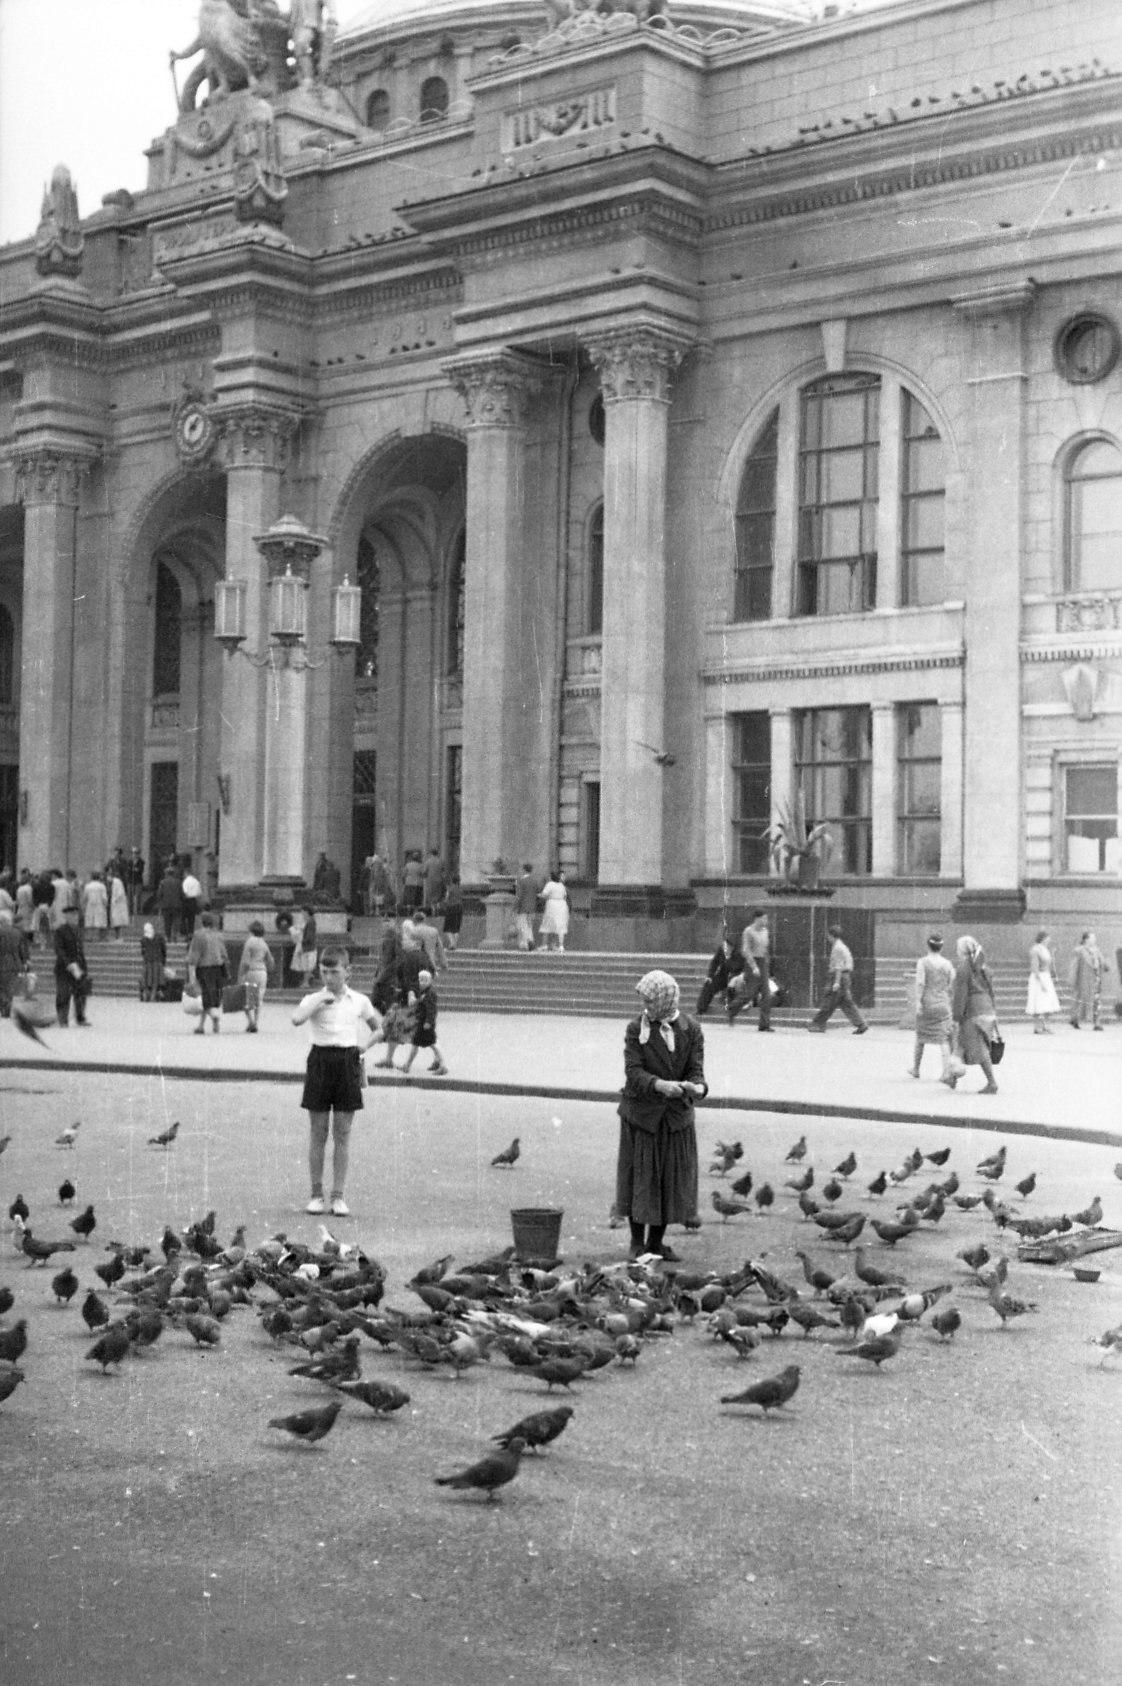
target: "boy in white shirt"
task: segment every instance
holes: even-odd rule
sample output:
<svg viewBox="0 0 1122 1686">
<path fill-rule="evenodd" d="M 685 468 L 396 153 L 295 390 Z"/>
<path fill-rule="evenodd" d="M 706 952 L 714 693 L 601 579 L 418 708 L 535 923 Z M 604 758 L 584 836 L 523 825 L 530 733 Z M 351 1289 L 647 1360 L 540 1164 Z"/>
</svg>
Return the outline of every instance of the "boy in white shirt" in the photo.
<svg viewBox="0 0 1122 1686">
<path fill-rule="evenodd" d="M 294 1025 L 310 1022 L 312 1038 L 301 1105 L 309 1113 L 311 1197 L 305 1210 L 318 1215 L 326 1210 L 323 1183 L 326 1144 L 333 1113 L 333 1176 L 330 1209 L 334 1216 L 349 1216 L 344 1191 L 349 1152 L 349 1139 L 354 1113 L 363 1108 L 363 1077 L 362 1054 L 373 1039 L 372 1035 L 359 1044 L 359 1024 L 377 1032 L 382 1019 L 368 997 L 349 988 L 349 953 L 345 948 L 328 945 L 322 952 L 319 967 L 324 986 L 304 997 L 291 1017 Z"/>
</svg>

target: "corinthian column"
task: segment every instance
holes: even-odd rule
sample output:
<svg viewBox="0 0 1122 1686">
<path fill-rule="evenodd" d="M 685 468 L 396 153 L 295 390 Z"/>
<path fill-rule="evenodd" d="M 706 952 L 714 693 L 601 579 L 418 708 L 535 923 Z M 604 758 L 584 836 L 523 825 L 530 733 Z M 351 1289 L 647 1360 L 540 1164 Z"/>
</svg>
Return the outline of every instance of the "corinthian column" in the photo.
<svg viewBox="0 0 1122 1686">
<path fill-rule="evenodd" d="M 602 886 L 658 886 L 663 878 L 663 784 L 670 771 L 644 745 L 665 749 L 665 525 L 667 430 L 671 375 L 683 353 L 683 344 L 650 329 L 617 332 L 591 342 L 588 349 L 600 375 L 606 418 L 604 477 L 604 576 L 602 632 L 600 878 Z"/>
<path fill-rule="evenodd" d="M 465 403 L 468 424 L 465 574 L 465 639 L 463 689 L 463 801 L 461 874 L 465 881 L 481 880 L 499 855 L 516 864 L 525 858 L 542 865 L 549 820 L 542 803 L 529 795 L 541 759 L 533 728 L 540 712 L 527 626 L 526 578 L 531 564 L 525 553 L 525 414 L 528 401 L 541 384 L 542 370 L 531 358 L 502 349 L 479 357 L 452 361 L 444 366 Z"/>
<path fill-rule="evenodd" d="M 258 654 L 268 646 L 268 570 L 253 538 L 269 529 L 278 517 L 282 473 L 298 417 L 290 411 L 263 404 L 239 404 L 218 413 L 221 459 L 227 475 L 226 544 L 226 577 L 246 581 L 245 631 L 248 650 Z M 232 654 L 224 660 L 222 685 L 220 775 L 228 781 L 229 802 L 222 819 L 219 858 L 219 886 L 257 884 L 265 871 L 267 728 L 268 707 L 278 707 L 278 688 L 271 683 L 270 672 Z"/>
<path fill-rule="evenodd" d="M 34 867 L 69 866 L 72 764 L 74 627 L 77 519 L 81 473 L 88 461 L 82 454 L 46 448 L 22 451 L 17 458 L 17 491 L 25 510 L 22 612 L 19 750 L 20 806 L 19 858 Z"/>
</svg>

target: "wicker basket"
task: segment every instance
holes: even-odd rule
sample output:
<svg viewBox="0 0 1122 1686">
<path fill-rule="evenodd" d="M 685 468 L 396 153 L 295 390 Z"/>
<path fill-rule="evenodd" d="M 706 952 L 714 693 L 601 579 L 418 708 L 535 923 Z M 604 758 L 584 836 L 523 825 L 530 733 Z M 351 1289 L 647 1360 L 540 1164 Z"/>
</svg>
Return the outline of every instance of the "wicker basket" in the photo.
<svg viewBox="0 0 1122 1686">
<path fill-rule="evenodd" d="M 511 1209 L 512 1230 L 516 1256 L 520 1262 L 551 1265 L 557 1260 L 563 1214 L 562 1209 L 550 1208 Z"/>
</svg>

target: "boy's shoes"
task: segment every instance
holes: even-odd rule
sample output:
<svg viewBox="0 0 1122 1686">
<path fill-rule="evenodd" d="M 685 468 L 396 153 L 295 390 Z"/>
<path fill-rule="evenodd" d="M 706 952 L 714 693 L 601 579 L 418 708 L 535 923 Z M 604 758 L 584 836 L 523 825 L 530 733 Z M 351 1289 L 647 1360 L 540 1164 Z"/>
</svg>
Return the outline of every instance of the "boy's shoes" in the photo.
<svg viewBox="0 0 1122 1686">
<path fill-rule="evenodd" d="M 335 1196 L 331 1202 L 331 1214 L 340 1217 L 345 1217 L 350 1215 L 350 1208 L 341 1196 Z"/>
<path fill-rule="evenodd" d="M 438 1075 L 447 1075 L 449 1071 L 447 1065 L 442 1062 L 437 1062 L 432 1065 L 431 1069 L 431 1074 Z"/>
<path fill-rule="evenodd" d="M 323 1214 L 326 1210 L 326 1204 L 322 1196 L 315 1195 L 311 1198 L 307 1204 L 305 1210 L 308 1213 L 316 1215 Z"/>
</svg>

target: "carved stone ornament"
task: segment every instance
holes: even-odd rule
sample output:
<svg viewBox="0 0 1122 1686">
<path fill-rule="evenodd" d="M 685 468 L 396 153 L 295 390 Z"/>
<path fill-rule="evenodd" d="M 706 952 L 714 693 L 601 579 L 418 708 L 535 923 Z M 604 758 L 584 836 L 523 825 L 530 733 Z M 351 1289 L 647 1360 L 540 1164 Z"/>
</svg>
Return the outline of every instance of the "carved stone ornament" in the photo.
<svg viewBox="0 0 1122 1686">
<path fill-rule="evenodd" d="M 270 99 L 293 88 L 298 80 L 302 86 L 323 84 L 330 67 L 338 24 L 334 0 L 292 0 L 286 17 L 272 0 L 200 0 L 197 38 L 184 50 L 171 52 L 171 64 L 202 54 L 187 76 L 178 100 L 181 113 L 192 113 L 205 82 L 208 101 L 245 89 Z"/>
<path fill-rule="evenodd" d="M 35 237 L 37 271 L 41 276 L 60 275 L 75 278 L 81 274 L 84 251 L 84 237 L 82 233 L 76 192 L 69 171 L 64 164 L 55 167 L 43 198 L 40 220 Z"/>
<path fill-rule="evenodd" d="M 15 464 L 17 499 L 25 505 L 53 504 L 72 506 L 78 505 L 81 475 L 90 462 L 87 457 L 44 447 L 17 452 Z"/>
<path fill-rule="evenodd" d="M 263 101 L 257 101 L 252 116 L 240 124 L 234 146 L 235 158 L 233 173 L 235 212 L 240 222 L 267 222 L 279 227 L 283 220 L 288 190 L 282 169 L 278 138 L 270 107 Z"/>
<path fill-rule="evenodd" d="M 589 354 L 600 376 L 601 390 L 605 403 L 644 399 L 667 403 L 670 399 L 670 376 L 684 355 L 685 346 L 651 331 L 625 331 L 588 342 Z"/>
<path fill-rule="evenodd" d="M 226 469 L 253 468 L 280 472 L 286 465 L 289 446 L 299 424 L 299 416 L 294 412 L 263 404 L 240 404 L 217 410 L 214 415 L 222 464 Z"/>
<path fill-rule="evenodd" d="M 577 44 L 606 33 L 635 28 L 667 13 L 667 0 L 542 0 L 549 22 L 549 32 L 544 39 L 546 44 Z"/>
<path fill-rule="evenodd" d="M 1101 676 L 1099 670 L 1086 664 L 1078 664 L 1065 670 L 1062 675 L 1063 686 L 1075 718 L 1083 723 L 1094 719 L 1096 699 Z"/>
<path fill-rule="evenodd" d="M 1114 630 L 1122 626 L 1122 597 L 1101 594 L 1060 599 L 1056 605 L 1056 629 L 1058 633 Z"/>
<path fill-rule="evenodd" d="M 465 403 L 469 427 L 513 428 L 522 425 L 527 399 L 541 384 L 542 374 L 533 364 L 516 353 L 502 351 L 475 359 L 458 359 L 444 364 L 445 371 Z"/>
</svg>

